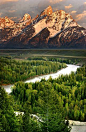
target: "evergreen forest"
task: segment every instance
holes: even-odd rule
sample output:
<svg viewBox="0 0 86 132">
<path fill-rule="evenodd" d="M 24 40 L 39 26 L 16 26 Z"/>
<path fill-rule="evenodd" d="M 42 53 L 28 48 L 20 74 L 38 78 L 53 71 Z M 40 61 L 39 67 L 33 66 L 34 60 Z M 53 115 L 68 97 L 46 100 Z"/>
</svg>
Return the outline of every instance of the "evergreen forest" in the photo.
<svg viewBox="0 0 86 132">
<path fill-rule="evenodd" d="M 20 60 L 9 59 L 1 56 L 0 61 L 1 61 L 0 66 L 0 85 L 1 83 L 0 90 L 0 131 L 3 132 L 70 132 L 71 128 L 68 121 L 69 120 L 81 121 L 86 122 L 86 65 L 83 64 L 80 68 L 78 68 L 76 73 L 73 72 L 69 75 L 61 76 L 55 79 L 52 79 L 51 77 L 47 80 L 43 79 L 39 82 L 31 83 L 25 83 L 22 81 L 28 79 L 26 78 L 31 78 L 35 76 L 40 75 L 52 73 L 66 67 L 66 62 L 73 63 L 75 63 L 73 61 L 69 60 L 65 60 L 52 58 L 48 58 L 48 60 L 42 59 L 29 59 L 24 61 L 24 60 L 18 61 Z M 2 84 L 11 84 L 14 83 L 14 85 L 12 88 L 12 92 L 9 94 L 6 93 L 4 89 Z M 17 115 L 14 113 L 16 112 L 20 113 Z"/>
<path fill-rule="evenodd" d="M 56 72 L 62 68 L 65 68 L 66 66 L 66 64 L 65 63 L 61 63 L 56 61 L 52 62 L 53 61 L 39 60 L 21 60 L 9 59 L 5 57 L 0 57 L 0 82 L 1 86 L 3 84 L 12 84 L 19 81 L 23 81 L 29 78 L 32 78 L 36 76 L 47 74 Z"/>
</svg>

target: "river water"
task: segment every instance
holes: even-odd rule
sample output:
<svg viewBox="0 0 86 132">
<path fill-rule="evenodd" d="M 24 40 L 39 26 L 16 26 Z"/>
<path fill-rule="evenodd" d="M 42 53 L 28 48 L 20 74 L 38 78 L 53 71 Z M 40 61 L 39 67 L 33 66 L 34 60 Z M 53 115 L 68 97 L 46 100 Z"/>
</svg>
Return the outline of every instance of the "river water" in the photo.
<svg viewBox="0 0 86 132">
<path fill-rule="evenodd" d="M 72 128 L 71 132 L 86 132 L 86 126 L 72 126 Z"/>
<path fill-rule="evenodd" d="M 68 75 L 72 72 L 76 72 L 77 68 L 81 67 L 80 66 L 68 64 L 67 67 L 60 70 L 55 73 L 46 75 L 42 75 L 42 76 L 35 77 L 32 79 L 26 80 L 25 83 L 30 83 L 31 82 L 35 83 L 37 81 L 41 81 L 41 79 L 45 78 L 47 81 L 51 75 L 52 79 L 54 79 L 62 75 L 66 75 L 67 74 Z M 11 87 L 14 85 L 5 85 L 7 86 L 3 86 L 6 91 L 8 94 L 11 93 Z"/>
</svg>

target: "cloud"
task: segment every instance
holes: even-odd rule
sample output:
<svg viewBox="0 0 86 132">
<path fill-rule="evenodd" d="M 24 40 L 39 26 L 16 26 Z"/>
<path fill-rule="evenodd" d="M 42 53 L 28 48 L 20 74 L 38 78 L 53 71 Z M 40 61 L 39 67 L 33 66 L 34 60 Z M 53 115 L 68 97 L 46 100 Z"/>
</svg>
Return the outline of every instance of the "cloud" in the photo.
<svg viewBox="0 0 86 132">
<path fill-rule="evenodd" d="M 16 21 L 19 22 L 22 18 L 23 17 L 17 17 Z"/>
<path fill-rule="evenodd" d="M 50 0 L 49 1 L 51 4 L 55 4 L 63 1 L 65 0 Z"/>
<path fill-rule="evenodd" d="M 17 19 L 17 17 L 8 17 L 12 20 Z"/>
<path fill-rule="evenodd" d="M 86 11 L 83 11 L 83 13 L 79 14 L 76 16 L 76 20 L 79 21 L 84 18 L 86 17 Z"/>
<path fill-rule="evenodd" d="M 71 14 L 75 14 L 77 11 L 71 11 Z"/>
<path fill-rule="evenodd" d="M 4 0 L 0 2 L 12 2 L 10 1 L 15 2 L 19 0 L 17 0 Z"/>
<path fill-rule="evenodd" d="M 79 6 L 77 10 L 77 14 L 80 14 L 84 11 L 86 11 L 86 1 L 83 5 Z"/>
<path fill-rule="evenodd" d="M 16 10 L 9 10 L 10 13 L 16 12 Z"/>
<path fill-rule="evenodd" d="M 86 23 L 82 22 L 84 23 L 81 23 L 82 27 L 85 27 L 86 29 Z"/>
<path fill-rule="evenodd" d="M 86 5 L 86 2 L 84 2 L 84 5 Z"/>
<path fill-rule="evenodd" d="M 73 7 L 72 4 L 67 5 L 69 6 L 65 6 L 65 9 L 69 9 Z"/>
<path fill-rule="evenodd" d="M 77 11 L 75 10 L 71 11 L 70 13 L 73 19 L 76 19 Z"/>
<path fill-rule="evenodd" d="M 20 0 L 0 0 L 0 5 L 3 4 L 4 4 L 8 2 L 16 2 Z"/>
</svg>

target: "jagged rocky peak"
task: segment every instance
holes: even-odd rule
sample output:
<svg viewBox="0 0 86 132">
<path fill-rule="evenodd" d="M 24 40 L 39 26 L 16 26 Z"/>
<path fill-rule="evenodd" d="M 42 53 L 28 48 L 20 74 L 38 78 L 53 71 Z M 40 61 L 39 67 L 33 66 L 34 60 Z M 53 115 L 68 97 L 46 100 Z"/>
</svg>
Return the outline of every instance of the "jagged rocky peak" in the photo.
<svg viewBox="0 0 86 132">
<path fill-rule="evenodd" d="M 5 19 L 4 18 L 0 18 L 0 24 L 3 23 L 5 23 Z"/>
<path fill-rule="evenodd" d="M 78 26 L 78 25 L 74 19 L 73 19 L 71 15 L 66 13 L 66 12 L 62 10 L 58 10 L 54 12 L 49 13 L 50 10 L 51 12 L 52 8 L 50 6 L 46 8 L 41 14 L 41 18 L 37 23 L 36 22 L 34 26 L 35 30 L 35 34 L 39 33 L 40 31 L 47 27 L 50 33 L 50 38 L 53 37 L 64 30 L 65 29 L 69 27 Z M 48 16 L 47 14 L 48 12 Z M 43 17 L 44 16 L 46 17 Z"/>
<path fill-rule="evenodd" d="M 35 17 L 36 18 L 31 19 L 31 17 L 29 14 L 25 14 L 22 19 L 19 23 L 14 23 L 14 22 L 7 17 L 3 18 L 0 18 L 0 29 L 6 29 L 4 30 L 0 30 L 0 40 L 1 48 L 7 48 L 5 47 L 12 48 L 86 48 L 86 29 L 85 29 L 79 25 L 77 23 L 72 17 L 71 15 L 62 10 L 58 10 L 54 12 L 53 13 L 52 8 L 53 7 L 49 6 L 47 8 L 43 10 L 40 14 Z M 13 23 L 15 24 L 13 25 L 12 25 Z M 10 26 L 11 25 L 13 26 Z"/>
<path fill-rule="evenodd" d="M 6 16 L 5 18 L 0 18 L 0 29 L 1 29 L 13 26 L 14 25 L 14 21 L 13 21 Z"/>
<path fill-rule="evenodd" d="M 14 21 L 10 19 L 6 16 L 5 19 L 5 24 L 6 26 L 10 26 L 14 24 Z"/>
<path fill-rule="evenodd" d="M 71 15 L 66 13 L 65 11 L 61 10 L 57 10 L 57 11 L 52 13 L 51 15 L 46 18 L 46 22 L 48 29 L 50 32 L 50 37 L 53 37 L 58 33 L 62 31 L 66 28 L 75 26 L 79 26 L 78 25 L 74 20 Z"/>
<path fill-rule="evenodd" d="M 47 15 L 47 16 L 51 15 L 53 11 L 52 12 L 52 7 L 50 6 L 49 5 L 46 9 L 41 12 L 40 16 Z"/>
<path fill-rule="evenodd" d="M 25 26 L 25 27 L 29 25 L 29 23 L 30 25 L 32 20 L 31 17 L 27 12 L 23 17 L 22 20 L 19 21 L 19 23 L 21 26 L 21 27 Z"/>
<path fill-rule="evenodd" d="M 32 19 L 32 21 L 34 21 L 39 17 L 38 13 L 35 18 Z"/>
<path fill-rule="evenodd" d="M 31 19 L 31 17 L 27 12 L 23 17 L 22 21 L 32 20 Z"/>
<path fill-rule="evenodd" d="M 5 24 L 5 19 L 4 18 L 0 18 L 0 29 L 4 28 Z"/>
<path fill-rule="evenodd" d="M 61 10 L 57 10 L 57 11 L 52 13 L 52 15 L 51 15 L 47 18 L 46 22 L 49 22 L 49 19 L 51 21 L 52 19 L 54 23 L 55 22 L 59 23 L 59 19 L 61 21 L 65 21 L 63 22 L 67 21 L 70 22 L 68 21 L 73 20 L 72 16 L 71 15 L 66 13 L 65 11 Z"/>
<path fill-rule="evenodd" d="M 6 15 L 5 18 L 4 18 L 6 23 L 9 23 L 10 21 L 10 20 Z"/>
</svg>

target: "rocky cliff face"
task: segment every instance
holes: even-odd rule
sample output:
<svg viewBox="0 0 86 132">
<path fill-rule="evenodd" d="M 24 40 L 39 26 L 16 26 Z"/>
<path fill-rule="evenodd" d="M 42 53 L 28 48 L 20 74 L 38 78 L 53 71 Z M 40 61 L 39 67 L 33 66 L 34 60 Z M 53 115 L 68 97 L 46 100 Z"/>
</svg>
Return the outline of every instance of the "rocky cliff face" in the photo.
<svg viewBox="0 0 86 132">
<path fill-rule="evenodd" d="M 50 48 L 58 48 L 56 47 L 61 48 L 83 48 L 81 49 L 86 48 L 86 38 L 85 33 L 86 35 L 86 30 L 84 28 L 77 26 L 72 26 L 74 27 L 69 27 L 61 32 L 62 33 L 57 34 L 56 36 L 49 39 L 48 43 Z"/>
<path fill-rule="evenodd" d="M 58 10 L 55 12 L 53 12 L 51 6 L 49 6 L 38 15 L 35 18 L 31 19 L 31 17 L 29 14 L 25 14 L 21 21 L 19 23 L 15 23 L 9 19 L 7 18 L 6 20 L 4 19 L 0 21 L 1 25 L 5 24 L 6 25 L 2 27 L 0 31 L 0 48 L 86 48 L 86 29 L 77 24 L 77 22 L 73 19 L 71 15 L 62 10 Z"/>
</svg>

